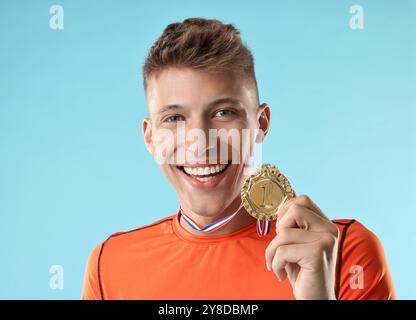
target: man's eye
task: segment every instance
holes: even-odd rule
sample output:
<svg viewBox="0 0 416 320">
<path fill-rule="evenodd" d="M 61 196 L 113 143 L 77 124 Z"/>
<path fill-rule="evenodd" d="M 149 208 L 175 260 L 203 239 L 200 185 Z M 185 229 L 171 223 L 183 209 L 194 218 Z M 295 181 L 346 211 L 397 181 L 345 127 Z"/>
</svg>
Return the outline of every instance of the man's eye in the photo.
<svg viewBox="0 0 416 320">
<path fill-rule="evenodd" d="M 236 114 L 233 110 L 231 110 L 225 109 L 227 110 L 222 110 L 218 111 L 215 113 L 215 117 L 221 117 L 232 116 Z"/>
<path fill-rule="evenodd" d="M 178 115 L 173 115 L 175 116 L 170 116 L 166 118 L 165 118 L 163 122 L 169 122 L 167 123 L 171 122 L 184 121 L 184 118 L 182 116 Z"/>
</svg>

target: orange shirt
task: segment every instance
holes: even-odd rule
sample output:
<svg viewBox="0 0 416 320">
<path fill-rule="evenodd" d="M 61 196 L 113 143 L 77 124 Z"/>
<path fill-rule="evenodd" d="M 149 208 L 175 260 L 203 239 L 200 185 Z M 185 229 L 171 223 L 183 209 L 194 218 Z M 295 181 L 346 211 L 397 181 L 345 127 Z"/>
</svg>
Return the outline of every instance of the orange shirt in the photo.
<svg viewBox="0 0 416 320">
<path fill-rule="evenodd" d="M 231 234 L 206 237 L 192 234 L 180 225 L 178 213 L 132 231 L 113 234 L 108 239 L 96 246 L 89 257 L 83 286 L 82 299 L 208 299 L 294 299 L 292 289 L 288 280 L 280 282 L 273 272 L 267 270 L 265 260 L 265 249 L 275 235 L 275 220 L 271 225 L 271 231 L 266 237 L 260 238 L 257 234 L 255 222 Z M 393 299 L 396 295 L 381 244 L 375 235 L 355 220 L 334 220 L 340 231 L 336 271 L 335 290 L 339 299 Z"/>
</svg>

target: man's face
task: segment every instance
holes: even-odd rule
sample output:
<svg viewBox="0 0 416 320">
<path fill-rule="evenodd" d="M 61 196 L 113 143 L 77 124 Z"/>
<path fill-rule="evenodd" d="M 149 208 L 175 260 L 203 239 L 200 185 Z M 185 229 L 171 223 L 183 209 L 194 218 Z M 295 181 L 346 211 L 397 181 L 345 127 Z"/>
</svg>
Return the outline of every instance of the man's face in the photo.
<svg viewBox="0 0 416 320">
<path fill-rule="evenodd" d="M 270 114 L 268 105 L 257 105 L 257 98 L 254 84 L 248 79 L 236 76 L 230 73 L 216 74 L 185 68 L 172 68 L 163 70 L 149 78 L 146 95 L 149 112 L 149 118 L 143 120 L 142 128 L 147 147 L 153 155 L 157 154 L 161 144 L 157 137 L 159 132 L 172 132 L 173 140 L 169 141 L 168 162 L 160 164 L 162 171 L 177 192 L 182 207 L 207 217 L 213 217 L 224 211 L 240 194 L 241 187 L 245 177 L 244 171 L 245 165 L 241 149 L 245 141 L 241 140 L 237 146 L 230 138 L 220 138 L 210 139 L 209 132 L 232 132 L 242 138 L 243 129 L 250 129 L 252 134 L 259 128 L 264 133 L 268 132 Z M 188 139 L 191 132 L 205 133 L 204 139 L 194 134 Z M 179 139 L 179 130 L 186 135 L 186 139 Z M 220 152 L 221 148 L 228 150 L 224 160 L 224 154 Z M 240 155 L 239 161 L 231 157 Z M 211 160 L 213 154 L 215 161 Z"/>
</svg>

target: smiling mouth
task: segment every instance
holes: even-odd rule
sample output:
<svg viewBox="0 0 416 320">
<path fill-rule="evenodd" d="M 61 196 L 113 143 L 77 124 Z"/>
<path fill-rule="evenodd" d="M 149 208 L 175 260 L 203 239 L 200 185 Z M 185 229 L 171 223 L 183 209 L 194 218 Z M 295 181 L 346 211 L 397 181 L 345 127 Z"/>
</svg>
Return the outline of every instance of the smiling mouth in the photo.
<svg viewBox="0 0 416 320">
<path fill-rule="evenodd" d="M 201 182 L 208 182 L 218 176 L 219 176 L 224 173 L 229 166 L 230 166 L 230 162 L 226 164 L 207 165 L 195 166 L 191 167 L 185 166 L 177 166 L 178 169 L 188 176 L 193 178 Z"/>
</svg>

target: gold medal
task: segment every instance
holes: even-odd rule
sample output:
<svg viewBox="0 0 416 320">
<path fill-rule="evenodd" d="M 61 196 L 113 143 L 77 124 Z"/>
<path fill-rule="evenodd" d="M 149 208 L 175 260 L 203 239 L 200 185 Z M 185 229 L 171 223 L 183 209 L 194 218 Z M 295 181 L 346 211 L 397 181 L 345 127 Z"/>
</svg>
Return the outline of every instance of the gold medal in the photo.
<svg viewBox="0 0 416 320">
<path fill-rule="evenodd" d="M 245 209 L 250 215 L 259 220 L 267 220 L 269 221 L 277 219 L 277 212 L 281 205 L 288 199 L 295 197 L 295 194 L 289 182 L 285 176 L 281 174 L 277 167 L 267 164 L 263 164 L 256 172 L 247 177 L 241 190 L 241 198 Z"/>
</svg>

